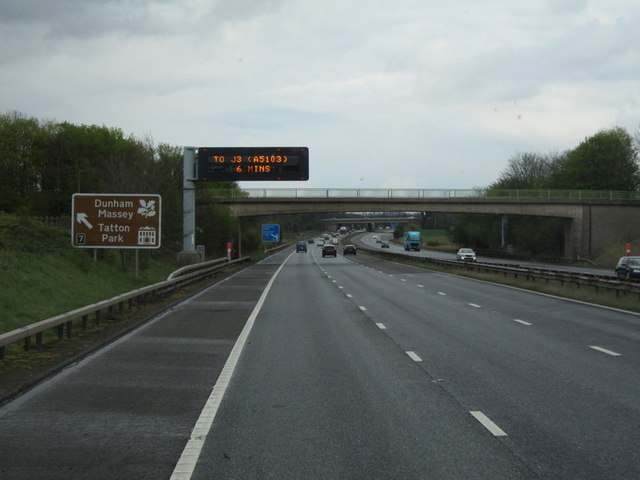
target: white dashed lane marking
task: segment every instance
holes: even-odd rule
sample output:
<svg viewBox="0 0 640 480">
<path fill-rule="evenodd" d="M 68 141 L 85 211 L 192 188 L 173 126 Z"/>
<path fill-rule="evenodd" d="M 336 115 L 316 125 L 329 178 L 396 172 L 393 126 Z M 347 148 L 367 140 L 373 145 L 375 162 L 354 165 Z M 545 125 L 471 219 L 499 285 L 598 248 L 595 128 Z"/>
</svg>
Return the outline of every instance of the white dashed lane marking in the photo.
<svg viewBox="0 0 640 480">
<path fill-rule="evenodd" d="M 516 322 L 526 326 L 531 326 L 532 324 L 526 321 L 519 319 L 514 319 L 514 322 Z"/>
<path fill-rule="evenodd" d="M 479 411 L 470 411 L 469 413 L 473 416 L 490 432 L 495 436 L 508 436 L 505 432 L 486 416 L 483 412 Z"/>
<path fill-rule="evenodd" d="M 405 353 L 413 360 L 416 362 L 422 362 L 422 358 L 412 351 L 406 351 Z"/>
<path fill-rule="evenodd" d="M 597 351 L 613 356 L 621 356 L 621 354 L 611 350 L 609 350 L 599 346 L 592 345 L 589 347 Z"/>
</svg>

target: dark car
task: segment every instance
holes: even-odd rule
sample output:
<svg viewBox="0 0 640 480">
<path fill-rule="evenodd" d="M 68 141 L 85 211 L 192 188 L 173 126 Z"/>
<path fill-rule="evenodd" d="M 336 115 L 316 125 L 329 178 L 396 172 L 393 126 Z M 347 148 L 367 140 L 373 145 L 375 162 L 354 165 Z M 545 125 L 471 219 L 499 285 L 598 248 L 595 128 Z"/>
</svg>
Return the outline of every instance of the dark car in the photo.
<svg viewBox="0 0 640 480">
<path fill-rule="evenodd" d="M 345 245 L 343 249 L 343 255 L 351 254 L 356 255 L 357 253 L 355 245 L 349 244 L 347 245 Z"/>
<path fill-rule="evenodd" d="M 620 258 L 615 268 L 615 275 L 620 278 L 624 278 L 628 279 L 633 278 L 640 278 L 640 256 L 626 256 Z"/>
<path fill-rule="evenodd" d="M 296 248 L 296 252 L 302 252 L 307 253 L 307 244 L 303 241 L 301 241 L 297 243 Z"/>
<path fill-rule="evenodd" d="M 390 248 L 389 245 L 390 244 L 386 241 L 382 241 L 381 244 L 381 248 Z"/>
<path fill-rule="evenodd" d="M 328 256 L 332 256 L 337 257 L 337 251 L 334 245 L 324 245 L 322 249 L 322 257 Z"/>
</svg>

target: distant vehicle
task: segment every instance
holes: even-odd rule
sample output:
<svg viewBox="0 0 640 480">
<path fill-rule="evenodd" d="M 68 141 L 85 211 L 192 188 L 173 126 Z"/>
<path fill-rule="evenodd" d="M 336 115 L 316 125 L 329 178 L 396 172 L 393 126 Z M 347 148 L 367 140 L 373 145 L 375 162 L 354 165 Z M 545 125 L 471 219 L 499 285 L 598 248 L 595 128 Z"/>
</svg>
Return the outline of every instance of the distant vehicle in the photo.
<svg viewBox="0 0 640 480">
<path fill-rule="evenodd" d="M 347 245 L 345 245 L 343 249 L 343 255 L 351 254 L 356 255 L 357 253 L 355 245 L 349 244 Z"/>
<path fill-rule="evenodd" d="M 342 225 L 339 229 L 339 233 L 342 234 L 346 234 L 347 232 L 347 227 L 343 226 Z"/>
<path fill-rule="evenodd" d="M 620 258 L 615 268 L 615 275 L 619 278 L 631 279 L 634 278 L 640 278 L 640 256 L 626 256 Z"/>
<path fill-rule="evenodd" d="M 319 247 L 323 247 L 325 244 L 324 240 L 320 240 L 317 242 L 317 246 Z"/>
<path fill-rule="evenodd" d="M 457 260 L 465 261 L 465 262 L 469 261 L 474 262 L 477 260 L 475 251 L 473 249 L 469 248 L 460 248 L 457 253 L 456 256 Z"/>
<path fill-rule="evenodd" d="M 307 253 L 307 244 L 303 241 L 301 241 L 297 243 L 296 248 L 296 253 L 301 252 Z"/>
<path fill-rule="evenodd" d="M 313 238 L 309 238 L 311 239 L 308 239 L 308 243 L 310 244 L 314 244 L 315 243 Z"/>
<path fill-rule="evenodd" d="M 338 245 L 339 241 L 337 238 L 332 238 L 331 243 L 334 245 Z"/>
<path fill-rule="evenodd" d="M 381 248 L 390 248 L 389 245 L 390 244 L 386 241 L 382 241 L 381 244 Z"/>
<path fill-rule="evenodd" d="M 404 250 L 407 251 L 413 250 L 420 251 L 422 241 L 421 238 L 421 231 L 409 231 L 404 233 Z"/>
<path fill-rule="evenodd" d="M 337 251 L 334 245 L 324 245 L 322 249 L 322 257 L 328 256 L 332 256 L 337 257 Z"/>
</svg>

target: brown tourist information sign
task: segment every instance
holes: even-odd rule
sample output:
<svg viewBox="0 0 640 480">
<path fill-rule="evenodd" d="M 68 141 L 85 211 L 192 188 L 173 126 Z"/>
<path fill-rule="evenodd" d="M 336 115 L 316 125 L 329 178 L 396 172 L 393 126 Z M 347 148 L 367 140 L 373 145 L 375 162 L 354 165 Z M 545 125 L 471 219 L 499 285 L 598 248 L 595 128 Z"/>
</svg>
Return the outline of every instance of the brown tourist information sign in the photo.
<svg viewBox="0 0 640 480">
<path fill-rule="evenodd" d="M 72 246 L 82 248 L 136 248 L 145 249 L 160 248 L 161 196 L 156 194 L 74 194 L 72 198 Z"/>
</svg>

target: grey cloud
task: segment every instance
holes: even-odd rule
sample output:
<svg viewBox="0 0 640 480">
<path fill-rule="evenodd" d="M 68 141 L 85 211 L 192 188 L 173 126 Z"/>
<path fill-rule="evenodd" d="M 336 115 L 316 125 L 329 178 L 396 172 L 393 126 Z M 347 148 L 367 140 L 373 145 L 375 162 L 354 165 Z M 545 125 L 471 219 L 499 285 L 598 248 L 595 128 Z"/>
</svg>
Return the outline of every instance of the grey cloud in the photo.
<svg viewBox="0 0 640 480">
<path fill-rule="evenodd" d="M 336 115 L 315 112 L 283 107 L 258 107 L 240 111 L 228 112 L 217 117 L 223 118 L 226 125 L 238 128 L 246 128 L 248 127 L 261 130 L 277 130 L 305 126 L 327 124 L 335 123 L 337 119 Z"/>
</svg>

